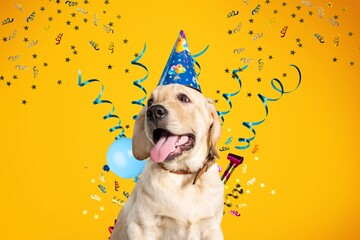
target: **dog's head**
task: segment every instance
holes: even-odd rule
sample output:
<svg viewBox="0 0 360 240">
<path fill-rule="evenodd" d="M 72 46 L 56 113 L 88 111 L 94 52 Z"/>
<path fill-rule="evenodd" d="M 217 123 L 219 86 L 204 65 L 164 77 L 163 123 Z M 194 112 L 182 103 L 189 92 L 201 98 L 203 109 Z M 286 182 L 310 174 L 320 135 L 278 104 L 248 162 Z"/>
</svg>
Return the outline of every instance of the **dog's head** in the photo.
<svg viewBox="0 0 360 240">
<path fill-rule="evenodd" d="M 219 158 L 219 154 L 216 146 L 221 134 L 221 125 L 212 99 L 207 99 L 198 91 L 179 84 L 159 85 L 152 93 L 148 100 L 147 104 L 140 113 L 135 123 L 132 145 L 135 158 L 142 160 L 151 157 L 154 162 L 164 162 L 170 164 L 175 168 L 187 167 L 192 170 L 197 169 L 207 156 L 211 150 L 215 156 Z M 188 162 L 185 160 L 198 158 L 200 162 Z"/>
</svg>

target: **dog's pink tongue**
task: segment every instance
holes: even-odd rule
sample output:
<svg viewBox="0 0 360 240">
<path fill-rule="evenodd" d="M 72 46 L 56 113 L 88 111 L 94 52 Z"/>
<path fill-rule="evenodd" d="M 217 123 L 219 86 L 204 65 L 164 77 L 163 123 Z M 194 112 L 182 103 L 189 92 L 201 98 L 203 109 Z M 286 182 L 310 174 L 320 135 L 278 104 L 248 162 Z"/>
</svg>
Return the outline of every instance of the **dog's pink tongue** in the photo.
<svg viewBox="0 0 360 240">
<path fill-rule="evenodd" d="M 157 163 L 159 162 L 163 162 L 170 154 L 176 150 L 176 146 L 183 144 L 187 141 L 188 137 L 186 136 L 181 136 L 172 135 L 168 136 L 162 136 L 151 150 L 150 155 L 153 161 Z"/>
</svg>

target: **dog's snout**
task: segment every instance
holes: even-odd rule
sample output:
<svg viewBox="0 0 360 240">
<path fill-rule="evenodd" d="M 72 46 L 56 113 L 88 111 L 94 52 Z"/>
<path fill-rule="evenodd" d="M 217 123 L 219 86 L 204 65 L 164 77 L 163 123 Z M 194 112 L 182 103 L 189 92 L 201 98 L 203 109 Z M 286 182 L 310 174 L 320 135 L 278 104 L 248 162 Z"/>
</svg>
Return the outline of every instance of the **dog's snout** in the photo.
<svg viewBox="0 0 360 240">
<path fill-rule="evenodd" d="M 159 120 L 164 117 L 167 116 L 168 112 L 166 109 L 166 108 L 161 105 L 153 105 L 155 106 L 151 106 L 147 111 L 147 116 L 150 120 L 155 121 L 155 120 Z"/>
</svg>

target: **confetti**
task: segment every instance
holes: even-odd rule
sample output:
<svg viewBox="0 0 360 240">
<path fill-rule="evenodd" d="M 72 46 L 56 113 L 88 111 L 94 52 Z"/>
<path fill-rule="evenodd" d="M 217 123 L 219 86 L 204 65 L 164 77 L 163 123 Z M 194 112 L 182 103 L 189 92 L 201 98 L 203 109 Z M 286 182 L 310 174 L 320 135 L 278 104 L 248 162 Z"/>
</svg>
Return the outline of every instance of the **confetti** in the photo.
<svg viewBox="0 0 360 240">
<path fill-rule="evenodd" d="M 18 65 L 16 65 L 15 68 L 22 71 L 25 70 L 29 69 L 28 68 L 28 66 Z"/>
<path fill-rule="evenodd" d="M 113 203 L 120 205 L 124 205 L 124 201 L 120 199 L 115 196 L 114 196 L 112 200 Z"/>
<path fill-rule="evenodd" d="M 26 22 L 29 22 L 34 20 L 36 15 L 36 12 L 34 11 L 26 18 Z"/>
<path fill-rule="evenodd" d="M 101 197 L 100 197 L 97 195 L 91 195 L 90 198 L 97 201 L 101 201 Z"/>
<path fill-rule="evenodd" d="M 234 49 L 233 53 L 235 53 L 239 54 L 245 51 L 247 49 L 243 48 L 237 48 L 239 49 Z"/>
<path fill-rule="evenodd" d="M 302 0 L 301 3 L 301 4 L 305 5 L 309 7 L 312 7 L 313 5 L 314 4 L 310 2 L 312 1 L 308 1 Z"/>
<path fill-rule="evenodd" d="M 120 187 L 118 181 L 116 181 L 114 182 L 115 186 L 115 191 L 119 191 L 118 190 Z"/>
<path fill-rule="evenodd" d="M 33 40 L 26 45 L 28 46 L 26 47 L 31 48 L 38 44 L 38 40 Z"/>
<path fill-rule="evenodd" d="M 325 14 L 323 8 L 322 7 L 318 7 L 318 14 L 319 18 L 321 18 L 322 19 Z"/>
<path fill-rule="evenodd" d="M 98 26 L 98 22 L 99 20 L 97 14 L 92 15 L 94 16 L 94 25 L 97 26 Z"/>
<path fill-rule="evenodd" d="M 328 18 L 329 21 L 332 26 L 339 26 L 339 22 L 337 21 L 335 20 L 337 19 L 332 18 Z"/>
<path fill-rule="evenodd" d="M 244 63 L 251 63 L 253 60 L 254 59 L 248 58 L 241 58 L 240 61 Z"/>
<path fill-rule="evenodd" d="M 56 45 L 60 44 L 63 34 L 64 33 L 59 33 L 55 40 L 56 40 Z"/>
<path fill-rule="evenodd" d="M 77 11 L 84 14 L 88 14 L 88 11 L 84 8 L 76 8 L 76 12 Z"/>
<path fill-rule="evenodd" d="M 249 185 L 253 185 L 255 183 L 256 179 L 256 177 L 254 177 L 247 182 L 248 187 Z"/>
<path fill-rule="evenodd" d="M 106 193 L 106 189 L 103 185 L 99 184 L 98 186 L 99 188 L 102 192 L 102 193 Z"/>
<path fill-rule="evenodd" d="M 233 31 L 234 33 L 235 35 L 238 31 L 239 33 L 242 27 L 242 22 L 239 22 L 239 23 L 236 28 L 235 27 Z"/>
<path fill-rule="evenodd" d="M 239 14 L 239 11 L 234 12 L 236 11 L 232 11 L 227 14 L 227 18 L 229 18 L 235 16 Z"/>
<path fill-rule="evenodd" d="M 241 204 L 234 205 L 238 208 L 246 208 L 247 206 L 247 204 L 243 203 Z"/>
<path fill-rule="evenodd" d="M 281 33 L 281 37 L 285 37 L 288 27 L 289 26 L 284 26 L 280 33 Z"/>
<path fill-rule="evenodd" d="M 339 40 L 340 34 L 336 34 L 338 35 L 335 37 L 333 42 L 335 43 L 335 46 L 339 46 L 339 42 L 340 38 Z"/>
<path fill-rule="evenodd" d="M 238 217 L 242 214 L 237 213 L 239 212 L 238 211 L 232 210 L 230 210 L 230 214 L 232 214 Z"/>
<path fill-rule="evenodd" d="M 8 18 L 2 21 L 2 25 L 9 24 L 13 22 L 14 20 L 14 18 L 10 18 L 12 19 Z"/>
<path fill-rule="evenodd" d="M 114 44 L 115 43 L 111 42 L 109 48 L 108 48 L 112 54 L 113 52 L 114 54 Z"/>
<path fill-rule="evenodd" d="M 107 25 L 103 25 L 104 30 L 108 33 L 112 33 L 113 35 L 114 31 L 114 30 L 108 26 Z"/>
<path fill-rule="evenodd" d="M 230 200 L 228 199 L 231 197 L 235 199 L 238 199 L 239 197 L 238 193 L 241 194 L 243 194 L 243 190 L 240 184 L 236 184 L 235 188 L 233 189 L 231 193 L 226 194 L 225 199 L 224 205 L 228 207 L 232 207 L 232 204 Z"/>
<path fill-rule="evenodd" d="M 127 198 L 129 198 L 130 194 L 126 191 L 123 191 L 123 195 Z"/>
<path fill-rule="evenodd" d="M 256 153 L 258 151 L 259 147 L 258 146 L 260 145 L 256 144 L 253 149 L 252 152 L 252 153 Z"/>
<path fill-rule="evenodd" d="M 221 179 L 225 185 L 226 183 L 235 169 L 243 162 L 244 158 L 240 156 L 230 153 L 227 156 L 227 158 L 230 162 L 227 168 L 223 174 L 221 178 Z"/>
<path fill-rule="evenodd" d="M 105 178 L 103 174 L 101 172 L 101 176 L 100 174 L 99 178 L 102 183 L 105 183 Z"/>
<path fill-rule="evenodd" d="M 17 32 L 17 30 L 14 30 L 10 36 L 8 38 L 9 41 L 15 39 Z"/>
<path fill-rule="evenodd" d="M 261 58 L 259 59 L 258 60 L 258 70 L 261 71 L 263 69 L 264 63 L 263 63 Z"/>
<path fill-rule="evenodd" d="M 261 38 L 262 36 L 263 38 L 263 33 L 258 33 L 254 35 L 252 39 L 254 41 Z"/>
<path fill-rule="evenodd" d="M 230 137 L 226 140 L 225 145 L 229 145 L 232 141 L 233 137 Z"/>
<path fill-rule="evenodd" d="M 259 3 L 252 11 L 251 14 L 254 15 L 258 13 L 259 13 L 261 6 Z"/>
<path fill-rule="evenodd" d="M 100 47 L 99 49 L 98 44 L 91 40 L 91 41 L 88 42 L 93 46 L 93 47 L 96 51 L 100 50 Z"/>
<path fill-rule="evenodd" d="M 224 147 L 224 146 L 220 149 L 218 150 L 221 151 L 227 151 L 231 149 L 228 147 Z"/>
<path fill-rule="evenodd" d="M 22 4 L 18 4 L 16 3 L 14 4 L 16 8 L 22 12 L 24 12 L 23 7 L 22 9 Z"/>
<path fill-rule="evenodd" d="M 78 2 L 71 1 L 67 1 L 64 3 L 71 7 L 79 5 L 78 4 Z"/>
<path fill-rule="evenodd" d="M 245 175 L 247 170 L 247 166 L 245 163 L 242 167 L 242 174 L 244 174 Z"/>
<path fill-rule="evenodd" d="M 13 55 L 15 56 L 10 56 L 8 59 L 8 60 L 15 61 L 19 59 L 20 59 L 20 55 Z"/>
<path fill-rule="evenodd" d="M 314 36 L 318 39 L 320 43 L 325 43 L 325 41 L 324 41 L 322 36 L 317 33 L 315 33 Z"/>
</svg>

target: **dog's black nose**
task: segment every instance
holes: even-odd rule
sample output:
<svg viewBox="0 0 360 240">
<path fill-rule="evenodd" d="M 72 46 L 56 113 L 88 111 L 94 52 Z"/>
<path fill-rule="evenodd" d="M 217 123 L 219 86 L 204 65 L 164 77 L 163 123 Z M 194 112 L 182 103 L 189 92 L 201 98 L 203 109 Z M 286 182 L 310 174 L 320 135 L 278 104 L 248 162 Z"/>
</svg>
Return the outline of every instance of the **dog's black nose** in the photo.
<svg viewBox="0 0 360 240">
<path fill-rule="evenodd" d="M 168 110 L 167 112 L 166 108 L 161 105 L 152 105 L 147 111 L 147 116 L 150 120 L 154 121 L 159 120 L 164 117 L 168 114 Z"/>
</svg>

